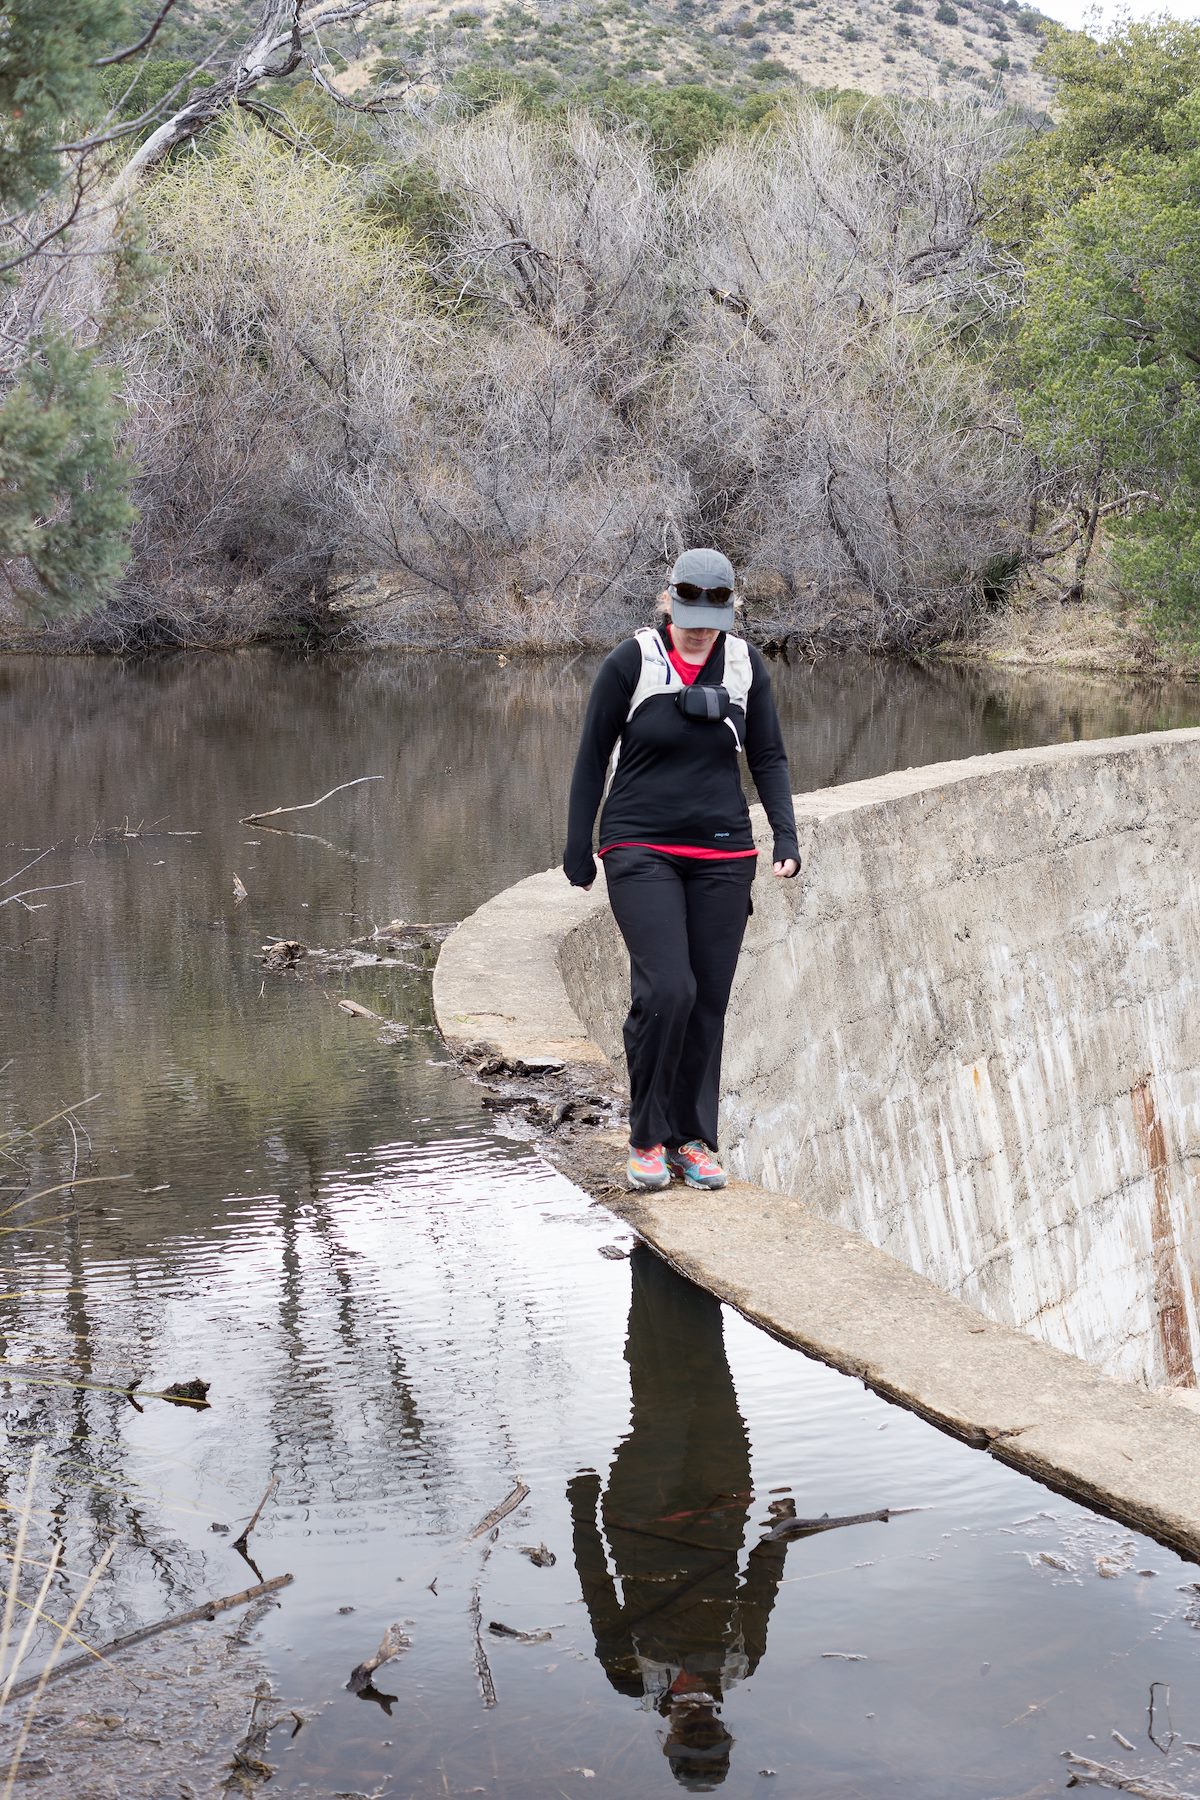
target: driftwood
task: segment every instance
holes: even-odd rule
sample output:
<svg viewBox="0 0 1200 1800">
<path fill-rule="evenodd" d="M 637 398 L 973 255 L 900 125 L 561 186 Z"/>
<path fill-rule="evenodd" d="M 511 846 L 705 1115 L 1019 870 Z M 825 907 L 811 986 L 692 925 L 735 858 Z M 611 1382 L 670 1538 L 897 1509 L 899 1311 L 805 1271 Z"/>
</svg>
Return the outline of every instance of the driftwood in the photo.
<svg viewBox="0 0 1200 1800">
<path fill-rule="evenodd" d="M 254 1529 L 266 1505 L 279 1487 L 279 1478 L 273 1474 L 264 1493 L 245 1528 L 238 1538 L 234 1540 L 233 1547 L 244 1553 L 246 1552 L 250 1535 Z"/>
<path fill-rule="evenodd" d="M 161 1399 L 178 1406 L 190 1406 L 197 1409 L 209 1409 L 210 1403 L 192 1393 L 177 1391 L 180 1387 L 188 1384 L 175 1384 L 175 1390 L 147 1390 L 141 1387 L 140 1377 L 128 1381 L 114 1380 L 110 1382 L 67 1375 L 44 1374 L 38 1368 L 0 1358 L 0 1368 L 20 1377 L 23 1383 L 85 1391 L 112 1393 L 125 1396 L 141 1411 L 140 1402 L 147 1399 Z M 86 1180 L 95 1181 L 129 1178 L 94 1177 Z M 75 1186 L 86 1185 L 81 1179 Z"/>
<path fill-rule="evenodd" d="M 337 785 L 312 802 L 283 806 L 244 816 L 238 822 L 244 825 L 258 825 L 271 818 L 298 811 L 315 809 L 336 793 L 365 782 L 383 779 L 382 776 L 368 775 Z"/>
<path fill-rule="evenodd" d="M 349 999 L 341 999 L 336 1003 L 339 1009 L 353 1016 L 364 1018 L 382 1025 L 390 1023 L 380 1015 L 357 1002 Z"/>
<path fill-rule="evenodd" d="M 393 1623 L 386 1631 L 375 1653 L 356 1666 L 352 1671 L 347 1684 L 348 1689 L 355 1694 L 363 1693 L 371 1684 L 371 1678 L 382 1665 L 394 1659 L 410 1646 L 411 1640 L 398 1623 Z"/>
<path fill-rule="evenodd" d="M 529 1496 L 530 1488 L 519 1478 L 508 1496 L 488 1513 L 466 1536 L 465 1542 L 471 1542 L 490 1531 L 519 1506 Z"/>
<path fill-rule="evenodd" d="M 1196 1794 L 1156 1780 L 1110 1766 L 1073 1752 L 1064 1752 L 1071 1771 L 1068 1786 L 1095 1786 L 1139 1796 L 1141 1800 L 1197 1800 Z"/>
<path fill-rule="evenodd" d="M 557 1559 L 554 1553 L 542 1542 L 535 1546 L 518 1546 L 519 1552 L 524 1556 L 536 1567 L 542 1568 L 554 1566 Z"/>
<path fill-rule="evenodd" d="M 34 1691 L 40 1683 L 52 1681 L 105 1661 L 113 1654 L 132 1647 L 166 1631 L 192 1623 L 211 1620 L 221 1613 L 251 1602 L 291 1583 L 295 1577 L 288 1572 L 237 1593 L 204 1603 L 187 1611 L 114 1638 L 99 1648 L 58 1663 L 47 1673 L 40 1673 L 14 1685 L 9 1691 L 9 1700 Z"/>
<path fill-rule="evenodd" d="M 817 1518 L 802 1518 L 783 1517 L 765 1534 L 764 1541 L 776 1541 L 804 1537 L 826 1531 L 871 1522 L 888 1522 L 891 1518 L 922 1510 L 918 1508 L 886 1508 L 880 1510 L 854 1515 L 832 1517 L 827 1514 Z"/>
<path fill-rule="evenodd" d="M 173 1404 L 189 1406 L 199 1409 L 208 1409 L 210 1404 L 207 1400 L 207 1394 L 212 1384 L 197 1377 L 183 1382 L 173 1383 L 161 1391 L 161 1398 Z"/>
<path fill-rule="evenodd" d="M 552 1632 L 548 1629 L 528 1631 L 508 1626 L 500 1621 L 494 1620 L 489 1622 L 488 1631 L 495 1636 L 527 1644 L 540 1644 L 552 1641 Z"/>
</svg>

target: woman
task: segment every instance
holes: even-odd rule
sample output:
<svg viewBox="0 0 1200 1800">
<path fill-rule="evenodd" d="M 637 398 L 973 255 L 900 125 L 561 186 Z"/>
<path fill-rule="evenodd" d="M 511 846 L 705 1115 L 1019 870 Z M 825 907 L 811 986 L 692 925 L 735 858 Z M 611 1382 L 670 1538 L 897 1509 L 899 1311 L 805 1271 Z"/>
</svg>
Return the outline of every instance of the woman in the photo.
<svg viewBox="0 0 1200 1800">
<path fill-rule="evenodd" d="M 634 1189 L 661 1190 L 678 1174 L 692 1188 L 723 1188 L 727 1177 L 716 1157 L 720 1068 L 725 1012 L 751 903 L 756 853 L 736 759 L 743 749 L 774 834 L 773 874 L 782 879 L 794 878 L 800 865 L 786 754 L 763 658 L 734 634 L 734 575 L 729 561 L 714 549 L 692 549 L 677 558 L 662 598 L 670 619 L 621 643 L 602 664 L 591 693 L 571 787 L 564 870 L 570 883 L 588 890 L 596 877 L 591 835 L 611 759 L 614 767 L 598 830 L 609 900 L 630 956 L 632 1005 L 623 1030 L 631 1093 L 628 1183 Z"/>
</svg>

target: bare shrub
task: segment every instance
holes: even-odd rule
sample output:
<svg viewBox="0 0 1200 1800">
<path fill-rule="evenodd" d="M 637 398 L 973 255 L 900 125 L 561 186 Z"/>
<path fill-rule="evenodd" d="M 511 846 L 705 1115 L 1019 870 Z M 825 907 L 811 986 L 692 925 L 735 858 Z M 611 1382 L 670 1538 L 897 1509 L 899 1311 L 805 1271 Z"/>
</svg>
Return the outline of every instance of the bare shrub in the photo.
<svg viewBox="0 0 1200 1800">
<path fill-rule="evenodd" d="M 1026 480 L 1012 422 L 982 353 L 965 354 L 962 342 L 1006 305 L 1005 281 L 984 255 L 978 230 L 982 179 L 1004 144 L 1003 132 L 981 112 L 929 113 L 871 106 L 847 129 L 816 109 L 798 110 L 771 135 L 718 147 L 691 171 L 678 192 L 681 261 L 688 318 L 665 400 L 668 435 L 694 476 L 706 534 L 727 543 L 785 623 L 809 624 L 833 592 L 875 602 L 875 635 L 894 643 L 943 634 L 978 588 L 980 572 L 1019 546 Z"/>
<path fill-rule="evenodd" d="M 466 298 L 477 300 L 496 319 L 519 319 L 535 323 L 594 363 L 596 380 L 614 397 L 636 384 L 661 347 L 672 322 L 669 273 L 672 216 L 669 194 L 658 184 L 647 144 L 630 131 L 604 129 L 589 113 L 573 112 L 561 123 L 523 118 L 514 108 L 504 107 L 438 131 L 432 145 L 436 169 L 460 196 L 460 210 L 448 256 Z"/>
<path fill-rule="evenodd" d="M 668 208 L 643 145 L 578 115 L 559 128 L 503 108 L 438 131 L 422 150 L 455 200 L 433 276 L 454 295 L 450 315 L 377 360 L 362 397 L 377 429 L 373 457 L 345 475 L 341 510 L 374 560 L 411 584 L 399 606 L 376 611 L 369 627 L 382 632 L 431 595 L 441 595 L 459 637 L 542 646 L 606 638 L 626 627 L 688 518 L 688 481 L 657 442 L 643 397 L 658 366 L 670 324 Z"/>
<path fill-rule="evenodd" d="M 403 333 L 415 315 L 414 276 L 397 246 L 365 220 L 351 176 L 319 158 L 289 155 L 258 129 L 234 121 L 214 158 L 193 161 L 157 179 L 146 208 L 152 249 L 161 264 L 149 326 L 127 351 L 134 449 L 143 470 L 131 592 L 159 596 L 165 617 L 177 614 L 184 633 L 198 582 L 208 607 L 227 613 L 235 637 L 241 605 L 226 606 L 221 595 L 252 584 L 257 596 L 244 621 L 257 634 L 275 607 L 294 610 L 298 596 L 320 601 L 334 561 L 327 512 L 312 502 L 371 451 L 359 434 L 362 374 L 388 336 Z"/>
<path fill-rule="evenodd" d="M 231 124 L 216 156 L 160 175 L 149 192 L 149 228 L 161 268 L 149 324 L 126 350 L 134 445 L 143 467 L 136 567 L 120 602 L 88 630 L 179 641 L 236 641 L 289 624 L 369 640 L 550 645 L 609 639 L 643 616 L 647 595 L 684 539 L 718 542 L 747 574 L 753 625 L 895 644 L 925 643 L 961 622 L 989 569 L 1021 547 L 1029 472 L 987 349 L 1010 292 L 980 233 L 982 180 L 1007 145 L 1007 128 L 983 110 L 872 105 L 849 121 L 801 103 L 757 137 L 726 140 L 672 186 L 657 180 L 644 143 L 585 115 L 534 121 L 505 106 L 473 118 L 393 117 L 377 168 L 345 169 L 282 149 L 260 129 Z"/>
<path fill-rule="evenodd" d="M 686 508 L 687 489 L 677 470 L 622 425 L 594 392 L 567 347 L 533 326 L 502 333 L 448 335 L 427 360 L 420 354 L 380 374 L 379 389 L 388 399 L 375 456 L 346 479 L 344 517 L 371 562 L 402 577 L 410 597 L 441 595 L 456 637 L 542 645 L 595 640 L 625 625 L 664 557 L 663 523 Z"/>
</svg>

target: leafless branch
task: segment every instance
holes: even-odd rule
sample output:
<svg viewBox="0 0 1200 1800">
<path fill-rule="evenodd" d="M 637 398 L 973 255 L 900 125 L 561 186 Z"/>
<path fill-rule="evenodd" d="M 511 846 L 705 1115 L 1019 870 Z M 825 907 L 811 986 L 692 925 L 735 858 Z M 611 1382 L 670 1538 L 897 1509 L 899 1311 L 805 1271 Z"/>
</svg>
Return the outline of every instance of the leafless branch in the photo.
<svg viewBox="0 0 1200 1800">
<path fill-rule="evenodd" d="M 258 824 L 266 819 L 301 810 L 310 810 L 322 804 L 336 793 L 363 783 L 384 779 L 380 776 L 366 776 L 339 784 L 312 802 L 274 808 L 264 812 L 247 815 L 238 821 L 243 824 Z"/>
<path fill-rule="evenodd" d="M 149 47 L 177 0 L 164 0 L 162 7 L 151 25 L 138 42 L 124 49 L 97 60 L 93 66 L 100 68 L 112 66 L 127 61 Z"/>
</svg>

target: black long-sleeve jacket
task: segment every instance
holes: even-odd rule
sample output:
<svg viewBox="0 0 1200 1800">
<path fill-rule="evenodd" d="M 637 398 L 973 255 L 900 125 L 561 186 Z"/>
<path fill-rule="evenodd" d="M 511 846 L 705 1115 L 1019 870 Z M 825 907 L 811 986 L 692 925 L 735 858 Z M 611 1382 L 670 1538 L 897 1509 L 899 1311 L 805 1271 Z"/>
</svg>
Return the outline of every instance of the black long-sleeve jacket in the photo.
<svg viewBox="0 0 1200 1800">
<path fill-rule="evenodd" d="M 620 758 L 600 819 L 599 848 L 634 842 L 736 851 L 753 849 L 754 843 L 738 762 L 738 739 L 723 723 L 689 719 L 677 707 L 673 691 L 643 701 L 627 724 L 628 708 L 643 666 L 640 644 L 632 637 L 616 647 L 601 666 L 592 689 L 571 785 L 564 870 L 572 885 L 587 886 L 596 876 L 591 834 L 613 750 L 621 739 Z M 774 861 L 799 857 L 786 754 L 765 661 L 750 645 L 752 681 L 743 718 L 737 707 L 730 715 L 743 742 L 750 771 L 774 833 Z M 725 633 L 720 634 L 698 676 L 695 685 L 721 686 L 724 677 Z"/>
</svg>

